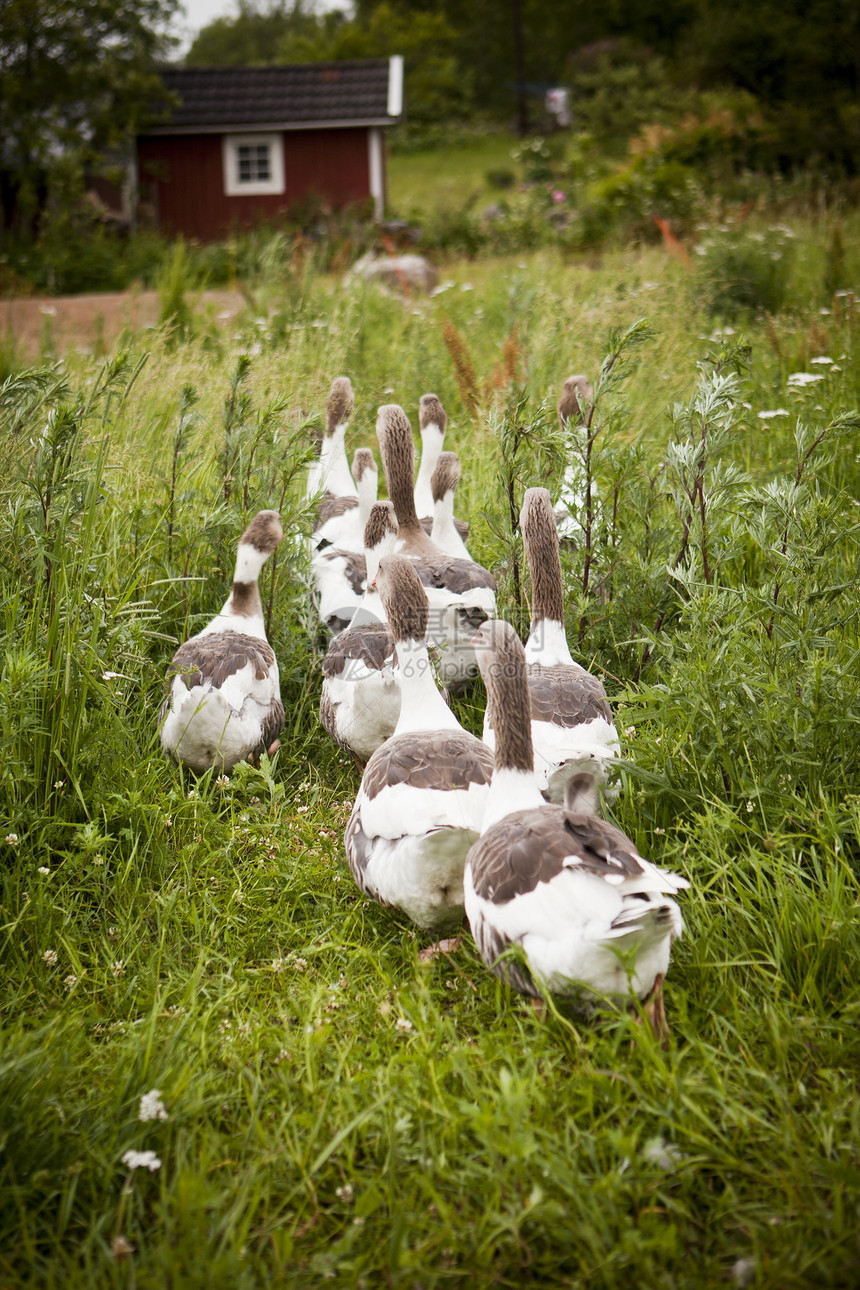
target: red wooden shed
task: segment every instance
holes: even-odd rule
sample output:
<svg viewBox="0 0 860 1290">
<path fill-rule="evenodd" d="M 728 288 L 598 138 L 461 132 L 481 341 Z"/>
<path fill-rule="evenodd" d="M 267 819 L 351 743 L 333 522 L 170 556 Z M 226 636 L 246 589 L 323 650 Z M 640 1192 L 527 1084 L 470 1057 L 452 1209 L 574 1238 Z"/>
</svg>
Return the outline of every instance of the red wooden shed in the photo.
<svg viewBox="0 0 860 1290">
<path fill-rule="evenodd" d="M 383 131 L 402 117 L 403 57 L 387 59 L 247 67 L 163 69 L 164 84 L 179 100 L 169 119 L 138 137 L 133 185 L 161 232 L 209 242 L 263 220 L 273 220 L 310 195 L 321 195 L 334 209 L 371 198 L 377 218 L 383 215 L 385 199 L 385 148 Z"/>
</svg>

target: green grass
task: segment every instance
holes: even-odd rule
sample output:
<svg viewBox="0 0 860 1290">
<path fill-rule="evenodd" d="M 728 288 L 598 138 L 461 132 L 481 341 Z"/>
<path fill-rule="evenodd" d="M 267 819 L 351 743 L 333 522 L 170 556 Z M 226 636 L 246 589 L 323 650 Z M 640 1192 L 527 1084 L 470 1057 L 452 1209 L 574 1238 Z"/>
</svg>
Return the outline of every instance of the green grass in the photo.
<svg viewBox="0 0 860 1290">
<path fill-rule="evenodd" d="M 394 152 L 388 157 L 387 172 L 389 206 L 392 213 L 419 222 L 431 211 L 462 206 L 470 196 L 483 205 L 498 200 L 500 190 L 488 181 L 488 174 L 497 171 L 515 172 L 516 168 L 510 154 L 519 144 L 517 136 L 504 132 L 476 136 L 457 147 L 441 151 L 437 148 L 410 152 Z"/>
<path fill-rule="evenodd" d="M 714 435 L 714 458 L 750 473 L 740 493 L 705 471 L 714 584 L 705 588 L 694 551 L 680 592 L 666 578 L 681 532 L 667 483 L 667 444 L 680 444 L 700 375 L 725 348 L 683 268 L 656 251 L 615 253 L 592 265 L 545 254 L 447 269 L 452 286 L 431 300 L 401 301 L 303 273 L 249 283 L 252 305 L 231 332 L 203 320 L 184 341 L 168 330 L 128 337 L 129 356 L 105 373 L 86 355 L 69 353 L 63 371 L 26 376 L 0 391 L 0 600 L 4 663 L 0 687 L 3 990 L 0 996 L 0 1286 L 356 1286 L 853 1287 L 860 1250 L 858 887 L 860 812 L 856 507 L 860 478 L 856 422 L 834 431 L 815 456 L 783 541 L 780 505 L 761 491 L 795 472 L 795 416 L 821 428 L 860 403 L 857 312 L 843 299 L 822 315 L 816 290 L 828 230 L 804 227 L 787 313 L 746 324 L 753 360 Z M 372 442 L 376 405 L 397 399 L 414 419 L 420 393 L 437 390 L 465 470 L 457 510 L 471 519 L 473 554 L 500 570 L 503 612 L 513 614 L 500 469 L 513 469 L 516 488 L 540 482 L 533 443 L 499 463 L 493 431 L 519 399 L 529 425 L 572 370 L 596 375 L 610 336 L 646 314 L 653 330 L 605 394 L 596 456 L 603 513 L 619 487 L 618 529 L 600 529 L 593 583 L 583 596 L 581 557 L 568 557 L 568 631 L 587 663 L 605 670 L 631 764 L 615 816 L 647 855 L 691 878 L 666 994 L 673 1038 L 664 1052 L 632 1016 L 539 1017 L 486 971 L 468 939 L 454 956 L 422 964 L 423 934 L 358 894 L 344 859 L 341 837 L 359 776 L 318 727 L 319 659 L 298 544 L 282 546 L 269 591 L 287 720 L 275 761 L 240 769 L 226 787 L 186 775 L 162 761 L 155 734 L 163 673 L 176 641 L 199 627 L 223 601 L 243 520 L 262 505 L 280 505 L 291 534 L 306 524 L 300 493 L 303 418 L 320 414 L 331 378 L 349 372 L 358 395 L 348 448 Z M 480 410 L 469 413 L 442 335 L 450 319 L 476 368 Z M 791 389 L 786 378 L 825 354 L 836 360 L 823 381 Z M 494 374 L 507 339 L 527 401 Z M 231 496 L 224 497 L 224 404 L 232 389 Z M 158 1088 L 169 1118 L 140 1122 L 140 1097 Z M 125 1168 L 127 1150 L 156 1152 L 158 1170 Z M 477 684 L 458 707 L 473 726 L 484 696 Z M 762 421 L 756 413 L 783 406 L 791 415 Z"/>
</svg>

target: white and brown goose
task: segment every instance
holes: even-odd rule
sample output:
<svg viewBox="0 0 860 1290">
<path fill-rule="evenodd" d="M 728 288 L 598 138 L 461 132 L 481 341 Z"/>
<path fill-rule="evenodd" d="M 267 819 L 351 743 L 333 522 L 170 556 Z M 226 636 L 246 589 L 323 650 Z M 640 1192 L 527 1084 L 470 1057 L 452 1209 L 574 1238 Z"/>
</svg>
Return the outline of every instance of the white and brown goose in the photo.
<svg viewBox="0 0 860 1290">
<path fill-rule="evenodd" d="M 631 994 L 645 1002 L 656 1033 L 665 1033 L 661 987 L 669 962 L 671 944 L 684 928 L 674 895 L 689 882 L 647 862 L 624 833 L 595 814 L 593 777 L 584 774 L 569 782 L 565 806 L 545 803 L 533 767 L 529 692 L 524 649 L 510 624 L 497 620 L 479 630 L 479 663 L 496 719 L 495 772 L 481 837 L 469 852 L 465 876 L 465 908 L 479 952 L 487 966 L 519 992 L 539 998 L 541 987 L 587 1011 L 604 998 L 623 1006 L 631 1002 Z M 526 962 L 499 959 L 510 946 L 521 946 Z"/>
<path fill-rule="evenodd" d="M 550 801 L 558 803 L 564 801 L 566 781 L 581 773 L 591 773 L 600 787 L 607 785 L 608 773 L 619 752 L 619 742 L 606 692 L 602 682 L 572 659 L 565 632 L 563 589 L 557 528 L 548 490 L 540 488 L 527 489 L 519 518 L 532 582 L 532 615 L 530 635 L 525 648 L 531 707 L 531 730 L 538 783 Z M 483 737 L 488 746 L 494 747 L 495 712 L 489 702 L 485 714 Z"/>
<path fill-rule="evenodd" d="M 583 529 L 580 519 L 586 504 L 586 478 L 582 463 L 574 458 L 565 468 L 559 499 L 555 507 L 555 513 L 560 539 L 578 544 L 582 539 Z M 585 375 L 577 374 L 565 379 L 557 408 L 558 416 L 562 431 L 581 426 L 587 417 L 594 402 L 593 386 Z"/>
<path fill-rule="evenodd" d="M 377 431 L 389 495 L 394 504 L 399 527 L 398 552 L 412 560 L 426 590 L 430 606 L 429 643 L 440 648 L 439 673 L 447 685 L 457 685 L 474 675 L 477 669 L 472 642 L 475 627 L 496 613 L 495 580 L 490 572 L 472 560 L 459 559 L 445 553 L 427 535 L 419 522 L 414 502 L 414 447 L 410 423 L 399 405 L 385 405 L 378 410 Z"/>
<path fill-rule="evenodd" d="M 455 523 L 454 512 L 454 500 L 456 489 L 461 477 L 461 467 L 456 452 L 445 451 L 440 455 L 431 479 L 431 488 L 433 500 L 433 521 L 430 537 L 446 554 L 459 559 L 472 560 Z"/>
<path fill-rule="evenodd" d="M 334 740 L 363 764 L 382 743 L 393 734 L 400 714 L 400 681 L 394 640 L 384 620 L 385 614 L 376 586 L 369 586 L 348 628 L 335 637 L 330 644 L 322 664 L 323 680 L 319 712 L 322 725 Z M 365 532 L 368 583 L 373 584 L 381 557 L 393 552 L 397 534 L 396 520 L 391 502 L 377 502 L 372 506 Z"/>
<path fill-rule="evenodd" d="M 367 584 L 364 548 L 364 530 L 377 495 L 378 473 L 372 451 L 368 448 L 358 448 L 354 455 L 352 469 L 358 495 L 357 505 L 327 521 L 313 536 L 317 544 L 311 560 L 311 571 L 315 587 L 319 619 L 332 632 L 341 631 L 348 625 L 361 602 Z"/>
<path fill-rule="evenodd" d="M 312 551 L 316 549 L 320 541 L 336 544 L 337 524 L 332 525 L 332 521 L 339 521 L 358 505 L 358 492 L 350 471 L 345 445 L 345 436 L 354 405 L 354 394 L 349 377 L 341 376 L 333 380 L 326 405 L 326 427 L 317 458 L 308 470 L 307 495 L 310 499 L 321 492 L 311 543 Z M 323 526 L 329 526 L 322 535 Z"/>
<path fill-rule="evenodd" d="M 347 859 L 359 888 L 383 904 L 401 909 L 420 927 L 434 932 L 463 919 L 463 867 L 467 851 L 479 834 L 490 788 L 493 760 L 488 748 L 461 727 L 437 688 L 425 641 L 428 616 L 427 597 L 411 561 L 394 554 L 381 559 L 376 580 L 397 649 L 401 689 L 401 711 L 394 734 L 369 759 L 345 834 Z"/>
<path fill-rule="evenodd" d="M 160 711 L 160 741 L 165 753 L 200 773 L 214 767 L 226 771 L 240 761 L 275 752 L 284 720 L 279 685 L 279 672 L 274 652 L 267 640 L 258 580 L 262 567 L 284 537 L 278 512 L 265 509 L 256 515 L 240 538 L 231 593 L 219 614 L 199 633 L 185 642 L 175 653 L 167 675 L 168 695 Z"/>
<path fill-rule="evenodd" d="M 433 476 L 442 453 L 447 424 L 447 417 L 440 399 L 432 392 L 421 396 L 419 403 L 419 424 L 422 447 L 418 473 L 414 489 L 416 511 L 426 533 L 431 534 L 435 513 L 435 498 L 433 488 Z M 452 509 L 452 521 L 462 544 L 468 535 L 468 524 L 458 519 L 454 519 Z M 460 555 L 459 550 L 450 553 Z"/>
</svg>

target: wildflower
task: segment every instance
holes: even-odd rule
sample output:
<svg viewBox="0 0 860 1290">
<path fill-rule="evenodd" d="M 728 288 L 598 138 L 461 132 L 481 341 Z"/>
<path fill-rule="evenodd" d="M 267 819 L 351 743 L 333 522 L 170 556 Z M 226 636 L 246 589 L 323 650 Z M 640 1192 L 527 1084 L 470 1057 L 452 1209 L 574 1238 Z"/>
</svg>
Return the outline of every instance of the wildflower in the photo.
<svg viewBox="0 0 860 1290">
<path fill-rule="evenodd" d="M 345 1203 L 351 1203 L 354 1197 L 354 1189 L 350 1183 L 346 1183 L 336 1189 L 336 1194 L 338 1198 Z"/>
<path fill-rule="evenodd" d="M 77 982 L 77 976 L 74 974 L 69 974 L 64 978 L 63 985 L 67 992 L 71 992 Z"/>
<path fill-rule="evenodd" d="M 654 831 L 655 835 L 665 835 L 665 829 L 661 827 L 655 827 Z"/>
<path fill-rule="evenodd" d="M 190 800 L 196 799 L 199 795 L 195 789 L 189 789 L 187 793 L 187 798 Z"/>
<path fill-rule="evenodd" d="M 41 875 L 46 876 L 50 875 L 50 868 L 46 866 L 39 866 L 37 872 Z"/>
<path fill-rule="evenodd" d="M 107 671 L 102 674 L 102 679 L 106 681 L 117 679 L 124 679 L 123 674 L 113 671 Z"/>
<path fill-rule="evenodd" d="M 162 1161 L 153 1150 L 140 1151 L 128 1150 L 122 1157 L 122 1162 L 132 1171 L 141 1168 L 145 1168 L 152 1172 L 156 1171 L 161 1167 Z"/>
<path fill-rule="evenodd" d="M 307 805 L 300 805 L 296 808 L 298 813 L 303 814 L 307 813 L 309 809 Z"/>
<path fill-rule="evenodd" d="M 554 203 L 563 203 L 566 199 L 566 194 L 562 191 L 557 189 L 552 191 L 552 199 Z"/>
<path fill-rule="evenodd" d="M 244 899 L 244 894 L 240 889 L 236 889 L 233 893 L 233 899 L 238 903 L 242 903 Z"/>
<path fill-rule="evenodd" d="M 56 780 L 53 785 L 54 788 L 59 791 L 63 789 L 65 785 L 65 780 Z"/>
<path fill-rule="evenodd" d="M 283 970 L 284 964 L 284 960 L 281 958 L 272 959 L 271 970 L 275 973 L 279 973 Z"/>
<path fill-rule="evenodd" d="M 819 373 L 814 374 L 803 372 L 799 372 L 788 375 L 787 384 L 793 386 L 803 387 L 812 383 L 820 381 L 825 379 L 824 375 Z"/>
<path fill-rule="evenodd" d="M 294 957 L 292 960 L 293 965 L 296 970 L 301 971 L 305 970 L 307 966 L 307 960 L 302 957 Z"/>
<path fill-rule="evenodd" d="M 94 866 L 99 867 L 104 866 L 105 862 L 105 857 L 101 855 L 98 855 L 93 858 L 92 863 Z"/>
<path fill-rule="evenodd" d="M 144 1122 L 155 1120 L 165 1121 L 168 1117 L 168 1113 L 160 1095 L 160 1089 L 153 1089 L 141 1096 L 139 1105 L 138 1116 L 139 1121 Z"/>
<path fill-rule="evenodd" d="M 822 355 L 811 359 L 810 362 L 811 365 L 833 365 L 834 361 L 831 357 Z"/>
<path fill-rule="evenodd" d="M 635 726 L 631 725 L 625 729 L 624 733 L 626 738 L 631 739 L 635 737 L 637 732 Z"/>
<path fill-rule="evenodd" d="M 113 963 L 111 969 L 112 975 L 116 978 L 123 976 L 125 972 L 124 963 L 121 959 Z"/>
<path fill-rule="evenodd" d="M 46 949 L 42 956 L 43 960 L 47 965 L 52 966 L 56 965 L 58 958 L 57 952 L 53 949 Z"/>
<path fill-rule="evenodd" d="M 249 805 L 256 807 L 262 805 L 261 797 L 254 795 L 249 800 Z"/>
<path fill-rule="evenodd" d="M 18 845 L 19 839 L 18 835 L 15 833 L 10 833 L 6 835 L 5 840 L 6 844 L 11 847 L 15 847 Z"/>
<path fill-rule="evenodd" d="M 408 1018 L 402 1017 L 396 1018 L 395 1027 L 396 1029 L 407 1033 L 413 1029 L 413 1023 Z"/>
<path fill-rule="evenodd" d="M 747 800 L 746 807 L 747 813 L 752 813 L 754 810 L 754 804 L 752 800 Z"/>
<path fill-rule="evenodd" d="M 123 1234 L 115 1236 L 111 1244 L 111 1255 L 113 1259 L 119 1261 L 128 1257 L 134 1253 L 135 1247 Z"/>
<path fill-rule="evenodd" d="M 165 829 L 170 829 L 173 823 L 171 815 L 167 815 L 164 821 L 164 825 Z"/>
<path fill-rule="evenodd" d="M 215 782 L 218 787 L 223 789 L 230 785 L 229 775 L 223 774 L 216 778 Z"/>
<path fill-rule="evenodd" d="M 115 926 L 109 926 L 107 933 L 109 939 L 114 940 L 117 938 L 119 929 Z"/>
</svg>

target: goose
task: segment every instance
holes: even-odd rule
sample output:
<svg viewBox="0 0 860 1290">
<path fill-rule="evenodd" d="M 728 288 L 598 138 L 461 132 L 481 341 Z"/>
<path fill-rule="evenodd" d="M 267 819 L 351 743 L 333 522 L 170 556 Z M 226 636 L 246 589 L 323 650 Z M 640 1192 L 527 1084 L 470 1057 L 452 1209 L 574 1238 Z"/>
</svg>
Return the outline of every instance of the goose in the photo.
<svg viewBox="0 0 860 1290">
<path fill-rule="evenodd" d="M 565 781 L 580 773 L 592 773 L 600 787 L 607 783 L 608 771 L 619 752 L 619 742 L 604 684 L 572 659 L 565 635 L 563 589 L 558 535 L 549 492 L 542 488 L 527 489 L 519 517 L 532 583 L 532 618 L 530 635 L 525 648 L 531 707 L 531 732 L 535 758 L 534 767 L 540 786 L 551 802 L 560 803 L 564 800 Z M 494 747 L 494 714 L 489 703 L 484 718 L 483 741 Z"/>
<path fill-rule="evenodd" d="M 317 459 L 309 468 L 306 492 L 309 499 L 323 493 L 318 506 L 312 541 L 312 550 L 318 545 L 317 534 L 325 525 L 344 516 L 347 512 L 357 506 L 358 493 L 350 471 L 345 449 L 345 434 L 354 406 L 354 394 L 349 377 L 342 376 L 333 379 L 326 405 L 326 428 Z M 335 540 L 330 535 L 324 539 L 330 542 Z"/>
<path fill-rule="evenodd" d="M 431 479 L 431 485 L 434 507 L 431 540 L 447 554 L 459 559 L 471 560 L 471 556 L 455 525 L 453 510 L 455 492 L 461 477 L 461 467 L 456 453 L 448 451 L 441 453 Z"/>
<path fill-rule="evenodd" d="M 254 759 L 264 752 L 274 755 L 285 717 L 280 697 L 278 664 L 266 636 L 258 579 L 264 563 L 284 538 L 279 514 L 271 509 L 257 513 L 240 538 L 231 593 L 221 610 L 200 633 L 186 641 L 175 653 L 167 675 L 168 696 L 159 711 L 161 746 L 168 755 L 199 773 L 214 767 L 226 772 L 239 761 Z"/>
<path fill-rule="evenodd" d="M 435 498 L 433 493 L 432 478 L 442 452 L 447 424 L 447 417 L 440 399 L 432 392 L 421 396 L 419 403 L 419 419 L 422 447 L 419 469 L 414 489 L 416 512 L 426 533 L 431 533 L 435 511 Z M 458 519 L 452 519 L 453 524 L 462 544 L 468 535 L 469 525 Z"/>
<path fill-rule="evenodd" d="M 437 689 L 425 641 L 429 610 L 427 597 L 411 560 L 391 554 L 380 561 L 376 581 L 396 646 L 400 672 L 401 710 L 393 735 L 373 753 L 366 767 L 344 838 L 348 863 L 360 889 L 383 904 L 403 910 L 419 927 L 433 932 L 463 919 L 463 865 L 468 848 L 477 839 L 489 794 L 493 759 L 486 746 L 463 729 Z"/>
<path fill-rule="evenodd" d="M 569 781 L 564 805 L 546 804 L 533 768 L 529 692 L 524 649 L 511 625 L 496 619 L 480 628 L 478 659 L 496 721 L 495 770 L 481 836 L 469 851 L 463 884 L 467 918 L 483 961 L 498 976 L 523 994 L 539 998 L 542 987 L 588 1013 L 605 997 L 619 1004 L 630 1004 L 630 992 L 648 1004 L 646 1012 L 657 1035 L 666 1034 L 661 992 L 673 940 L 682 934 L 683 921 L 673 896 L 689 882 L 646 861 L 623 832 L 594 813 L 595 791 L 593 777 L 584 774 Z M 511 944 L 523 948 L 525 963 L 498 960 Z"/>
<path fill-rule="evenodd" d="M 377 502 L 372 506 L 365 533 L 368 588 L 348 628 L 332 639 L 322 663 L 323 682 L 320 703 L 320 721 L 329 734 L 343 749 L 351 752 L 362 765 L 383 742 L 393 734 L 400 714 L 400 684 L 394 640 L 384 621 L 385 615 L 377 589 L 371 585 L 376 576 L 380 558 L 392 552 L 398 532 L 391 502 Z"/>
<path fill-rule="evenodd" d="M 311 571 L 316 591 L 318 614 L 321 621 L 329 630 L 336 632 L 345 629 L 361 601 L 366 584 L 366 569 L 364 551 L 364 529 L 377 494 L 378 473 L 372 450 L 360 447 L 354 454 L 352 470 L 357 490 L 357 505 L 326 521 L 314 534 L 316 546 L 311 558 Z"/>
<path fill-rule="evenodd" d="M 559 499 L 555 509 L 559 535 L 563 540 L 578 543 L 582 540 L 583 526 L 579 518 L 585 506 L 586 498 L 586 480 L 583 465 L 576 457 L 565 468 Z M 557 408 L 560 425 L 563 432 L 582 424 L 594 402 L 594 388 L 584 374 L 569 376 L 564 382 Z"/>
<path fill-rule="evenodd" d="M 439 666 L 440 674 L 448 685 L 458 685 L 476 673 L 476 667 L 472 638 L 475 627 L 487 617 L 495 615 L 495 579 L 487 570 L 473 561 L 455 558 L 446 554 L 427 536 L 418 520 L 413 495 L 414 449 L 410 424 L 402 408 L 397 405 L 384 405 L 378 411 L 377 430 L 389 494 L 394 506 L 399 528 L 398 551 L 412 560 L 427 591 L 431 612 L 428 642 L 443 650 Z"/>
</svg>

